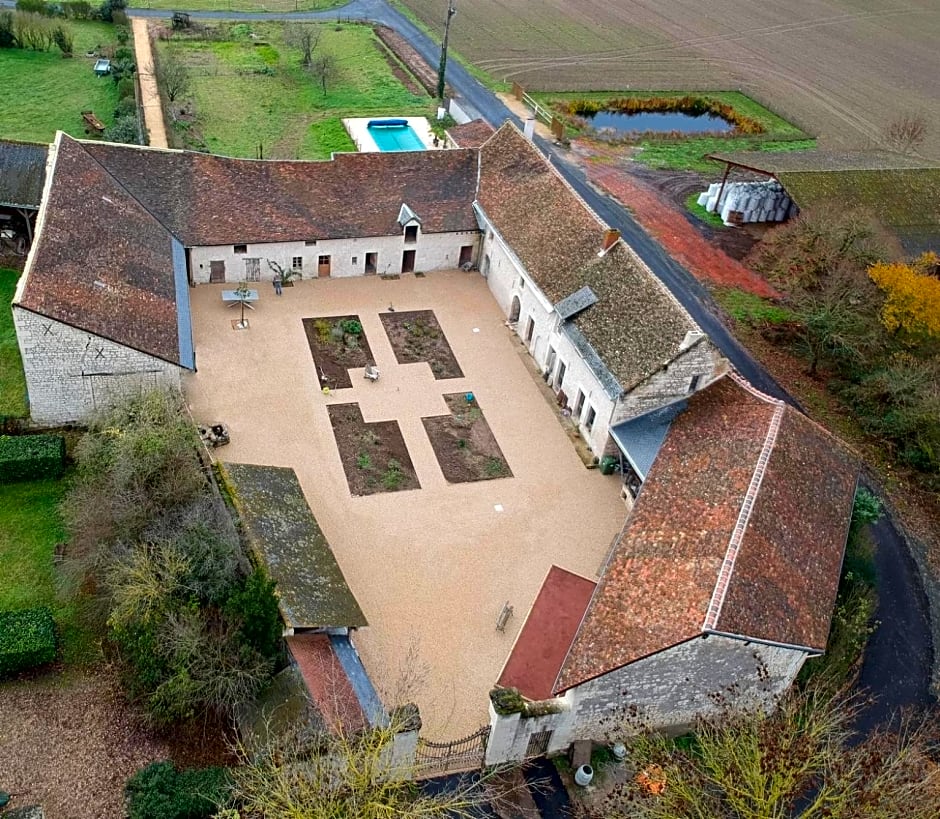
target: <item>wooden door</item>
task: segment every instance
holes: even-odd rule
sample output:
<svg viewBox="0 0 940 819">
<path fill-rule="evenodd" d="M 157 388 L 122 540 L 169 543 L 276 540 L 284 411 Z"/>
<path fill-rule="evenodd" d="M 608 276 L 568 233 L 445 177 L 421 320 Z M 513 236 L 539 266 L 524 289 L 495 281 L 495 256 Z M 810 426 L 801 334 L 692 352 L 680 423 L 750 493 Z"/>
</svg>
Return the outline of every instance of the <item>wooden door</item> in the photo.
<svg viewBox="0 0 940 819">
<path fill-rule="evenodd" d="M 403 252 L 402 263 L 402 273 L 409 273 L 414 272 L 415 266 L 415 260 L 416 250 L 406 250 Z"/>
<path fill-rule="evenodd" d="M 473 245 L 468 245 L 466 246 L 462 246 L 460 250 L 459 261 L 459 267 L 468 269 L 472 265 Z"/>
<path fill-rule="evenodd" d="M 318 277 L 329 277 L 331 268 L 331 257 L 328 255 L 320 255 L 318 259 Z"/>
<path fill-rule="evenodd" d="M 225 262 L 220 260 L 221 261 L 210 261 L 210 283 L 223 283 L 226 281 L 225 272 Z"/>
</svg>

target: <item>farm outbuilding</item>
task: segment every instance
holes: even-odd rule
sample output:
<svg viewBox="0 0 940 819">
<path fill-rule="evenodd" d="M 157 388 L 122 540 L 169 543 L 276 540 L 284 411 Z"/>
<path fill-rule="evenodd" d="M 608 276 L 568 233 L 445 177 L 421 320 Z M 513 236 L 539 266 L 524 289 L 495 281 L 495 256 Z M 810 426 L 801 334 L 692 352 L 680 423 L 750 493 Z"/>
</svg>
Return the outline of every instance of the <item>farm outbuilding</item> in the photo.
<svg viewBox="0 0 940 819">
<path fill-rule="evenodd" d="M 2 140 L 0 144 L 0 228 L 5 239 L 13 241 L 22 236 L 24 248 L 31 243 L 36 214 L 40 206 L 45 179 L 48 145 Z"/>
<path fill-rule="evenodd" d="M 789 209 L 791 217 L 801 210 L 834 206 L 843 208 L 858 207 L 868 210 L 887 228 L 895 232 L 908 253 L 918 253 L 935 246 L 940 235 L 940 164 L 917 158 L 886 151 L 838 152 L 814 150 L 777 153 L 753 151 L 710 154 L 709 158 L 725 164 L 725 172 L 719 187 L 726 189 L 738 183 L 730 181 L 733 171 L 742 171 L 765 176 L 777 183 L 794 206 Z M 720 190 L 716 198 L 724 200 L 728 194 Z"/>
</svg>

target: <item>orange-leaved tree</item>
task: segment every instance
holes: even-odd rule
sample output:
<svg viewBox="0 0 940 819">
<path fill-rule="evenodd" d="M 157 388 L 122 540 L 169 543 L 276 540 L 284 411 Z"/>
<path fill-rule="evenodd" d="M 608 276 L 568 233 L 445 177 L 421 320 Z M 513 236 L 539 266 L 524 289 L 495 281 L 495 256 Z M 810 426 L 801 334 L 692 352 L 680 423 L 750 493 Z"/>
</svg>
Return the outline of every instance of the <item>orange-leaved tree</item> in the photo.
<svg viewBox="0 0 940 819">
<path fill-rule="evenodd" d="M 940 259 L 935 252 L 926 252 L 910 263 L 876 263 L 869 268 L 869 275 L 884 293 L 886 298 L 882 311 L 882 322 L 889 332 L 901 331 L 913 336 L 940 339 L 940 279 L 931 272 L 937 269 Z"/>
</svg>

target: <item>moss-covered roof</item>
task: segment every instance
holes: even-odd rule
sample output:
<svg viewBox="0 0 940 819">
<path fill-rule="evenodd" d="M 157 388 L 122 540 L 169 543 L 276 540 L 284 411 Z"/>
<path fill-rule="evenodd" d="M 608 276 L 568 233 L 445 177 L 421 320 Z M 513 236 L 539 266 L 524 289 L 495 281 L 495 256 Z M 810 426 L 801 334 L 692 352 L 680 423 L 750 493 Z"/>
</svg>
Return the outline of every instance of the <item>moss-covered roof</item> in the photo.
<svg viewBox="0 0 940 819">
<path fill-rule="evenodd" d="M 282 616 L 288 626 L 297 629 L 319 628 L 360 627 L 367 625 L 366 618 L 346 581 L 329 545 L 308 505 L 293 468 L 227 463 L 221 467 L 253 551 L 276 582 Z"/>
</svg>

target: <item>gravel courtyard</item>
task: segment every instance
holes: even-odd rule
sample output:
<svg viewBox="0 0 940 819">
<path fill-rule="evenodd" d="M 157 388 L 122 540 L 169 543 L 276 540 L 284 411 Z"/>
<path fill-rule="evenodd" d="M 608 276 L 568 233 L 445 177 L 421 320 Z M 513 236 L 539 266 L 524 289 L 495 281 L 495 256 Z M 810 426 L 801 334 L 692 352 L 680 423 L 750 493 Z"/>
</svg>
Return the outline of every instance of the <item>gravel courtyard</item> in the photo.
<svg viewBox="0 0 940 819">
<path fill-rule="evenodd" d="M 375 277 L 300 281 L 279 296 L 264 282 L 247 330 L 232 329 L 239 310 L 222 304 L 221 285 L 198 286 L 192 292 L 197 372 L 186 380 L 186 395 L 197 421 L 228 423 L 232 443 L 215 453 L 221 460 L 294 467 L 309 503 L 371 625 L 353 635 L 364 664 L 389 706 L 402 699 L 419 703 L 426 739 L 447 740 L 466 735 L 488 721 L 487 698 L 542 582 L 552 563 L 594 579 L 626 515 L 617 479 L 585 469 L 524 361 L 525 353 L 479 274 L 454 271 L 385 281 Z M 366 422 L 397 420 L 422 488 L 353 498 L 350 493 L 328 417 L 327 405 L 357 402 Z M 420 418 L 449 413 L 443 394 L 474 392 L 514 477 L 452 485 L 444 479 Z M 301 318 L 358 314 L 382 378 L 373 384 L 358 369 L 351 372 L 353 387 L 321 393 Z M 399 365 L 378 316 L 393 306 L 396 311 L 433 309 L 465 377 L 435 381 L 427 362 Z M 507 601 L 516 610 L 503 634 L 495 630 L 497 616 Z"/>
</svg>

